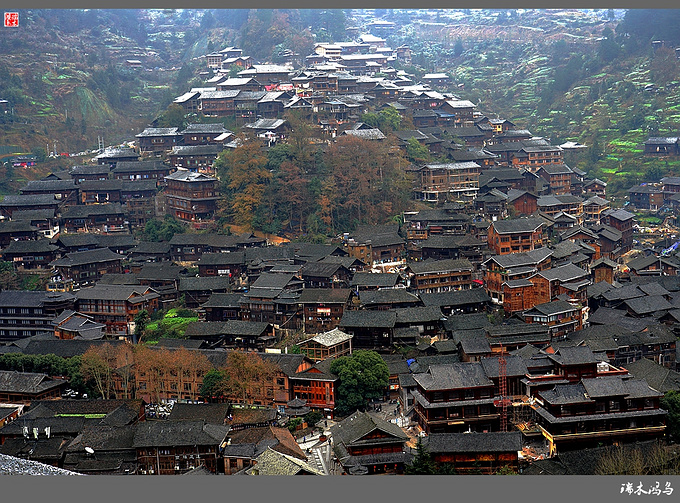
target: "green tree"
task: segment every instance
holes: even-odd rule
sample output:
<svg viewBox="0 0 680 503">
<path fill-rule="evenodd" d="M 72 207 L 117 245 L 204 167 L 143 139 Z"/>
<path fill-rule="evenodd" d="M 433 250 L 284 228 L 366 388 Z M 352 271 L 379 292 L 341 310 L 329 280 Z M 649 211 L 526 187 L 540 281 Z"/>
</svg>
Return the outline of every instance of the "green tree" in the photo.
<svg viewBox="0 0 680 503">
<path fill-rule="evenodd" d="M 322 420 L 324 416 L 321 412 L 317 411 L 311 411 L 305 415 L 304 419 L 307 424 L 312 427 L 321 420 Z"/>
<path fill-rule="evenodd" d="M 17 274 L 15 270 L 12 262 L 6 261 L 0 261 L 0 289 L 5 290 L 15 290 L 19 289 L 20 282 Z"/>
<path fill-rule="evenodd" d="M 149 314 L 147 310 L 141 309 L 134 318 L 135 325 L 134 334 L 136 341 L 140 341 L 143 336 L 144 332 L 149 321 Z"/>
<path fill-rule="evenodd" d="M 421 144 L 419 141 L 414 138 L 410 138 L 407 142 L 406 147 L 407 157 L 410 162 L 417 163 L 424 163 L 428 162 L 431 158 L 430 154 L 426 146 Z"/>
<path fill-rule="evenodd" d="M 455 41 L 454 48 L 454 56 L 458 57 L 459 56 L 463 53 L 464 47 L 461 39 L 459 38 Z"/>
<path fill-rule="evenodd" d="M 303 419 L 298 417 L 299 418 L 294 418 L 289 421 L 287 426 L 290 432 L 294 433 L 298 426 L 302 424 L 303 423 Z"/>
<path fill-rule="evenodd" d="M 667 392 L 661 400 L 661 407 L 669 412 L 666 419 L 666 433 L 672 440 L 676 442 L 680 441 L 680 391 L 671 390 Z"/>
<path fill-rule="evenodd" d="M 175 127 L 181 130 L 186 126 L 185 115 L 184 109 L 179 104 L 171 103 L 168 107 L 157 120 L 157 126 L 161 128 L 170 128 Z"/>
<path fill-rule="evenodd" d="M 166 241 L 164 242 L 170 241 L 175 234 L 183 234 L 186 230 L 186 225 L 181 222 L 171 215 L 166 215 L 162 220 L 157 218 L 152 219 L 147 222 L 142 233 L 142 238 L 145 240 L 155 242 Z"/>
<path fill-rule="evenodd" d="M 438 467 L 432 456 L 422 443 L 422 439 L 419 437 L 416 448 L 416 453 L 410 466 L 405 467 L 405 473 L 409 475 L 433 475 L 438 474 Z"/>
<path fill-rule="evenodd" d="M 346 415 L 365 407 L 369 399 L 375 399 L 383 397 L 389 382 L 389 372 L 386 364 L 379 354 L 373 351 L 357 350 L 352 355 L 339 357 L 332 364 L 330 369 L 332 373 L 338 375 L 339 381 L 337 401 L 337 409 L 339 414 Z"/>
<path fill-rule="evenodd" d="M 32 153 L 36 156 L 36 161 L 39 162 L 44 162 L 47 158 L 46 150 L 44 148 L 40 147 L 36 147 L 32 149 Z"/>
<path fill-rule="evenodd" d="M 200 396 L 207 400 L 211 401 L 219 398 L 220 391 L 224 377 L 224 372 L 217 369 L 210 369 L 204 376 L 200 391 Z"/>
<path fill-rule="evenodd" d="M 618 57 L 621 52 L 621 48 L 615 40 L 613 31 L 609 28 L 605 28 L 602 35 L 603 37 L 600 41 L 598 52 L 598 56 L 605 64 L 611 62 Z"/>
</svg>

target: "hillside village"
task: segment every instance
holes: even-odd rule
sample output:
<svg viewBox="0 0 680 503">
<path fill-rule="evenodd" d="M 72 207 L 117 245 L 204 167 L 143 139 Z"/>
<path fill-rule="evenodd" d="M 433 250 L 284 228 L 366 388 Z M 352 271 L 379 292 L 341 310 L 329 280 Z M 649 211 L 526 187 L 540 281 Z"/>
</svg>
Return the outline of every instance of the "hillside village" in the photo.
<svg viewBox="0 0 680 503">
<path fill-rule="evenodd" d="M 680 178 L 670 175 L 629 188 L 627 201 L 607 199 L 607 183 L 567 164 L 565 157 L 586 147 L 575 143 L 556 144 L 461 97 L 454 81 L 445 73 L 429 73 L 419 80 L 392 65 L 413 58 L 409 46 L 388 47 L 384 36 L 394 25 L 376 19 L 349 39 L 318 43 L 299 67 L 299 54 L 280 64 L 259 63 L 238 47 L 225 46 L 202 57 L 204 86 L 185 90 L 158 119 L 136 134 L 134 143 L 101 151 L 92 160 L 30 182 L 0 202 L 0 282 L 0 454 L 85 474 L 347 475 L 429 473 L 486 474 L 603 474 L 603 459 L 629 449 L 664 453 L 664 468 L 677 467 L 677 424 L 670 420 L 669 407 L 676 407 L 680 381 L 676 344 L 680 326 L 680 232 L 677 221 Z M 385 191 L 385 179 L 397 172 L 408 196 L 380 201 L 399 215 L 371 214 L 369 195 L 352 227 L 343 228 L 341 214 L 356 210 L 337 201 L 328 214 L 333 237 L 304 241 L 312 232 L 307 206 L 291 201 L 288 224 L 277 233 L 256 228 L 254 217 L 235 223 L 238 187 L 227 197 L 234 165 L 286 150 L 380 154 L 386 159 L 378 178 L 362 179 L 362 158 L 355 173 L 347 163 L 337 168 L 368 194 Z M 376 393 L 367 393 L 356 407 L 342 379 L 350 379 L 345 360 L 383 369 Z M 649 137 L 641 156 L 679 157 L 679 137 Z M 181 128 L 164 124 L 172 114 L 180 116 Z M 276 197 L 298 190 L 284 183 Z M 425 457 L 436 469 L 423 469 Z"/>
</svg>

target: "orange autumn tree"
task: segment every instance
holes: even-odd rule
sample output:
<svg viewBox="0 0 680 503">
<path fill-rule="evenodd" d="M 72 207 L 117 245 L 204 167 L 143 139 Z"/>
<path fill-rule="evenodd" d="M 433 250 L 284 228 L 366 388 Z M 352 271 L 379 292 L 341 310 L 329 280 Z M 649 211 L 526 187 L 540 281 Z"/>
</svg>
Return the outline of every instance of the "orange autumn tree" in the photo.
<svg viewBox="0 0 680 503">
<path fill-rule="evenodd" d="M 262 358 L 254 352 L 230 351 L 227 357 L 226 366 L 220 369 L 221 378 L 215 385 L 216 394 L 241 403 L 251 403 L 255 400 L 267 400 L 266 387 L 273 387 L 273 379 L 279 369 L 275 364 Z"/>
<path fill-rule="evenodd" d="M 212 367 L 211 363 L 203 353 L 196 351 L 192 351 L 184 348 L 165 351 L 168 364 L 170 371 L 170 376 L 176 378 L 178 396 L 183 396 L 188 393 L 192 400 L 198 398 L 199 392 L 203 377 Z"/>
<path fill-rule="evenodd" d="M 125 349 L 121 349 L 105 342 L 104 344 L 91 346 L 81 357 L 81 372 L 85 380 L 90 382 L 98 394 L 105 399 L 110 399 L 114 391 L 114 374 L 119 367 L 119 357 Z"/>
<path fill-rule="evenodd" d="M 338 228 L 352 229 L 358 225 L 367 224 L 382 224 L 405 209 L 410 193 L 410 180 L 405 171 L 408 164 L 399 151 L 390 148 L 389 144 L 350 136 L 342 136 L 329 148 L 326 158 L 331 170 L 331 183 L 326 182 L 323 194 L 332 201 L 336 210 L 335 223 Z"/>
<path fill-rule="evenodd" d="M 269 183 L 272 176 L 267 167 L 267 158 L 261 148 L 261 142 L 256 139 L 247 139 L 240 137 L 241 144 L 237 148 L 221 154 L 215 163 L 215 168 L 222 182 L 221 190 L 223 197 L 220 206 L 221 216 L 231 217 L 234 223 L 249 230 L 254 228 L 255 213 L 262 200 L 266 187 Z"/>
<path fill-rule="evenodd" d="M 135 371 L 138 388 L 138 394 L 143 395 L 148 394 L 149 399 L 157 403 L 165 399 L 172 397 L 180 398 L 187 395 L 192 399 L 197 399 L 203 377 L 212 367 L 208 359 L 203 353 L 182 348 L 178 349 L 154 349 L 144 346 L 137 346 L 135 353 Z"/>
<path fill-rule="evenodd" d="M 138 385 L 137 392 L 142 395 L 148 393 L 150 400 L 158 404 L 164 396 L 166 389 L 166 373 L 169 374 L 170 370 L 170 365 L 165 357 L 168 350 L 159 350 L 151 349 L 146 346 L 137 346 L 135 352 L 135 373 Z"/>
</svg>

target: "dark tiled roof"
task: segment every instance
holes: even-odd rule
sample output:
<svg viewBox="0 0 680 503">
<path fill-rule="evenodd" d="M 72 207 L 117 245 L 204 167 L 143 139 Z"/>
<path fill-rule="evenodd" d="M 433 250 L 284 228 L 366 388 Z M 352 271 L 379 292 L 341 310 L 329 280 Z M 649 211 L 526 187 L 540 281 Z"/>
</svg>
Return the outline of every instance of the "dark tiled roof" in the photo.
<svg viewBox="0 0 680 503">
<path fill-rule="evenodd" d="M 194 277 L 180 278 L 179 292 L 188 291 L 229 290 L 230 278 L 225 276 L 214 276 L 212 277 Z"/>
<path fill-rule="evenodd" d="M 149 280 L 156 280 L 173 281 L 181 278 L 181 275 L 187 271 L 186 267 L 181 266 L 173 263 L 172 264 L 164 263 L 148 263 L 143 265 L 139 272 L 136 275 L 138 279 Z"/>
<path fill-rule="evenodd" d="M 480 329 L 491 326 L 494 324 L 486 313 L 474 313 L 470 314 L 462 314 L 449 316 L 445 324 L 445 328 L 450 331 L 457 330 L 469 330 Z"/>
<path fill-rule="evenodd" d="M 46 209 L 28 210 L 18 210 L 12 212 L 12 221 L 26 221 L 43 220 L 50 219 L 55 217 L 55 210 L 51 208 Z"/>
<path fill-rule="evenodd" d="M 251 290 L 260 288 L 267 289 L 282 289 L 288 285 L 295 277 L 295 275 L 291 273 L 275 273 L 263 272 L 251 286 Z"/>
<path fill-rule="evenodd" d="M 311 304 L 320 303 L 340 303 L 344 304 L 347 303 L 350 297 L 352 290 L 339 288 L 324 289 L 312 288 L 303 289 L 298 300 L 300 304 L 311 303 Z"/>
<path fill-rule="evenodd" d="M 267 330 L 270 325 L 266 322 L 254 322 L 238 320 L 229 320 L 224 322 L 210 322 L 206 321 L 192 322 L 187 325 L 185 333 L 186 336 L 195 338 L 228 335 L 235 335 L 257 337 L 262 336 Z"/>
<path fill-rule="evenodd" d="M 20 213 L 24 214 L 28 211 L 13 211 L 12 220 L 7 222 L 7 220 L 0 222 L 0 234 L 25 233 L 29 233 L 33 234 L 37 231 L 37 227 L 31 225 L 30 219 L 20 220 L 22 219 L 17 218 L 17 214 Z M 48 209 L 46 211 L 54 213 L 54 210 Z M 43 211 L 41 210 L 32 210 L 35 211 Z"/>
<path fill-rule="evenodd" d="M 301 474 L 316 475 L 325 475 L 325 473 L 312 466 L 307 462 L 295 457 L 279 452 L 273 448 L 269 447 L 255 458 L 256 465 L 246 469 L 244 473 L 248 475 L 261 475 L 288 476 Z"/>
<path fill-rule="evenodd" d="M 424 293 L 420 294 L 420 298 L 425 306 L 452 307 L 465 305 L 486 303 L 491 301 L 491 299 L 483 288 L 472 288 L 474 289 L 434 293 Z"/>
<path fill-rule="evenodd" d="M 0 207 L 13 207 L 36 206 L 52 205 L 57 206 L 60 202 L 55 198 L 54 194 L 23 194 L 21 195 L 6 195 L 0 203 Z"/>
<path fill-rule="evenodd" d="M 276 410 L 272 408 L 232 408 L 230 412 L 231 419 L 228 419 L 227 424 L 232 426 L 241 425 L 255 425 L 263 423 L 269 423 L 275 420 L 277 416 Z M 248 435 L 245 433 L 240 436 L 245 439 Z M 260 431 L 264 432 L 265 428 Z"/>
<path fill-rule="evenodd" d="M 659 295 L 660 296 L 645 296 L 626 300 L 624 303 L 628 308 L 636 314 L 642 315 L 660 312 L 660 311 L 672 309 L 673 307 L 665 298 Z"/>
<path fill-rule="evenodd" d="M 509 323 L 498 326 L 491 326 L 485 329 L 488 336 L 494 338 L 501 338 L 511 336 L 531 335 L 539 337 L 548 335 L 548 327 L 538 324 L 531 324 L 519 322 L 519 323 Z"/>
<path fill-rule="evenodd" d="M 342 267 L 340 264 L 327 262 L 310 262 L 301 267 L 301 273 L 303 277 L 315 277 L 332 278 Z"/>
<path fill-rule="evenodd" d="M 111 215 L 116 215 L 124 213 L 120 203 L 107 203 L 103 204 L 84 205 L 72 206 L 62 213 L 62 219 L 76 219 L 87 218 L 92 216 Z"/>
<path fill-rule="evenodd" d="M 80 300 L 90 299 L 105 300 L 126 300 L 134 296 L 144 296 L 154 294 L 157 298 L 158 294 L 154 290 L 147 286 L 141 285 L 95 285 L 95 286 L 82 289 L 76 292 L 76 297 Z"/>
<path fill-rule="evenodd" d="M 608 301 L 622 301 L 644 296 L 645 294 L 635 284 L 631 284 L 618 288 L 612 288 L 602 293 L 602 297 Z"/>
<path fill-rule="evenodd" d="M 181 134 L 200 133 L 220 133 L 231 132 L 225 128 L 223 124 L 219 123 L 215 124 L 210 124 L 194 123 L 192 124 L 188 124 L 186 128 L 180 132 Z"/>
<path fill-rule="evenodd" d="M 413 375 L 415 379 L 426 391 L 437 390 L 458 389 L 476 387 L 493 386 L 492 382 L 485 373 L 481 363 L 477 362 L 470 362 L 466 363 L 460 362 L 447 365 L 430 365 L 426 373 Z"/>
<path fill-rule="evenodd" d="M 652 388 L 662 393 L 669 391 L 680 391 L 680 373 L 667 368 L 647 358 L 641 358 L 632 363 L 628 363 L 624 366 L 632 375 L 647 382 Z"/>
<path fill-rule="evenodd" d="M 466 334 L 459 337 L 458 339 L 461 349 L 464 353 L 469 355 L 490 354 L 492 351 L 489 342 L 485 337 L 476 335 L 468 335 Z"/>
<path fill-rule="evenodd" d="M 161 337 L 158 342 L 158 347 L 169 348 L 179 348 L 196 349 L 200 349 L 204 345 L 204 341 L 199 340 L 177 339 L 169 338 L 165 337 Z"/>
<path fill-rule="evenodd" d="M 422 303 L 420 299 L 415 294 L 408 292 L 404 289 L 382 289 L 380 290 L 359 292 L 359 299 L 362 306 L 367 306 L 385 304 L 402 304 L 407 303 L 416 306 Z"/>
<path fill-rule="evenodd" d="M 45 374 L 37 373 L 28 373 L 12 371 L 0 371 L 0 391 L 7 393 L 38 394 L 46 391 L 67 384 L 62 380 L 55 380 L 49 377 Z"/>
<path fill-rule="evenodd" d="M 202 308 L 211 307 L 218 307 L 225 308 L 229 307 L 234 308 L 239 308 L 240 306 L 239 301 L 244 297 L 238 293 L 212 293 L 208 301 L 201 306 Z"/>
<path fill-rule="evenodd" d="M 163 242 L 156 242 L 140 241 L 135 247 L 130 250 L 130 253 L 147 255 L 145 254 L 169 254 L 172 247 L 169 243 Z"/>
<path fill-rule="evenodd" d="M 20 189 L 21 194 L 28 193 L 49 191 L 58 192 L 69 190 L 76 190 L 77 186 L 73 180 L 37 180 L 28 182 L 25 186 Z"/>
<path fill-rule="evenodd" d="M 401 441 L 405 442 L 408 438 L 406 434 L 395 424 L 372 416 L 366 413 L 358 411 L 347 418 L 332 426 L 330 430 L 335 443 L 342 443 L 348 447 L 362 444 L 362 438 L 377 430 L 381 431 L 387 434 L 391 437 L 388 441 Z M 376 439 L 372 441 L 380 444 L 380 440 Z M 371 439 L 366 442 L 371 442 Z"/>
<path fill-rule="evenodd" d="M 631 378 L 624 376 L 608 376 L 588 379 L 582 379 L 582 383 L 589 397 L 594 398 L 601 398 L 618 396 L 622 396 L 630 399 L 658 397 L 663 394 L 658 391 L 654 390 L 643 380 Z"/>
<path fill-rule="evenodd" d="M 506 269 L 510 269 L 525 266 L 534 266 L 541 262 L 553 254 L 553 250 L 546 247 L 542 247 L 528 252 L 514 253 L 494 256 L 484 262 L 486 263 L 490 261 L 496 262 L 499 266 Z"/>
<path fill-rule="evenodd" d="M 356 272 L 351 282 L 351 286 L 383 287 L 394 287 L 399 279 L 399 273 L 378 273 Z"/>
<path fill-rule="evenodd" d="M 338 327 L 349 328 L 393 328 L 396 322 L 396 313 L 392 311 L 355 310 L 344 311 Z"/>
<path fill-rule="evenodd" d="M 42 291 L 28 291 L 2 290 L 0 293 L 0 306 L 5 307 L 43 307 L 46 302 L 61 302 L 75 299 L 74 295 L 70 293 L 53 293 Z"/>
<path fill-rule="evenodd" d="M 409 269 L 416 274 L 425 274 L 438 272 L 461 271 L 471 271 L 475 269 L 470 262 L 466 259 L 432 260 L 428 260 L 412 263 L 408 265 Z"/>
<path fill-rule="evenodd" d="M 549 269 L 538 272 L 539 275 L 550 281 L 558 280 L 561 282 L 568 282 L 588 276 L 588 273 L 579 267 L 571 263 L 569 263 L 562 266 Z"/>
<path fill-rule="evenodd" d="M 227 435 L 230 427 L 219 425 L 213 425 L 200 421 L 161 421 L 157 422 L 145 421 L 137 424 L 133 442 L 134 448 L 155 447 L 190 446 L 218 446 Z"/>
<path fill-rule="evenodd" d="M 100 165 L 81 165 L 73 166 L 69 171 L 70 175 L 75 175 L 108 174 L 111 168 L 107 165 Z"/>
<path fill-rule="evenodd" d="M 396 313 L 396 324 L 415 323 L 424 323 L 439 322 L 443 317 L 440 307 L 435 306 L 429 307 L 421 307 L 399 308 L 393 309 Z"/>
<path fill-rule="evenodd" d="M 552 389 L 539 392 L 540 397 L 548 403 L 553 405 L 585 403 L 591 403 L 594 401 L 586 395 L 586 390 L 581 382 L 577 383 L 569 384 L 557 384 Z"/>
<path fill-rule="evenodd" d="M 203 253 L 197 263 L 198 266 L 205 265 L 241 265 L 245 264 L 245 253 L 241 250 L 240 252 L 220 253 Z"/>
<path fill-rule="evenodd" d="M 124 259 L 124 256 L 113 252 L 108 248 L 99 248 L 97 249 L 69 253 L 62 257 L 51 262 L 50 265 L 57 267 L 75 267 L 88 264 L 92 264 L 98 262 L 106 262 Z"/>
<path fill-rule="evenodd" d="M 506 364 L 506 376 L 523 376 L 528 373 L 526 364 L 522 357 L 518 356 L 505 356 Z M 486 374 L 489 378 L 500 377 L 500 372 L 499 357 L 490 357 L 488 358 L 482 358 L 481 361 L 483 367 Z"/>
<path fill-rule="evenodd" d="M 478 433 L 475 432 L 471 433 L 431 433 L 423 443 L 429 453 L 465 453 L 504 452 L 515 453 L 522 450 L 522 436 L 521 432 L 496 432 Z"/>
<path fill-rule="evenodd" d="M 106 273 L 98 282 L 98 284 L 103 285 L 141 285 L 136 275 L 129 273 L 124 274 L 110 273 Z"/>
<path fill-rule="evenodd" d="M 519 219 L 502 220 L 491 223 L 498 234 L 520 233 L 527 232 L 534 232 L 543 224 L 542 220 L 537 218 L 517 218 Z"/>
<path fill-rule="evenodd" d="M 618 220 L 624 221 L 635 218 L 635 215 L 623 209 L 619 209 L 615 210 L 608 210 L 602 214 L 616 219 Z"/>
<path fill-rule="evenodd" d="M 9 245 L 1 252 L 8 255 L 17 254 L 50 253 L 57 251 L 58 247 L 50 243 L 50 240 L 46 239 L 41 239 L 37 240 L 31 240 L 11 241 Z"/>
<path fill-rule="evenodd" d="M 597 363 L 599 361 L 593 354 L 592 350 L 587 346 L 575 346 L 571 347 L 561 347 L 552 355 L 548 355 L 551 359 L 563 365 L 577 365 Z"/>
<path fill-rule="evenodd" d="M 534 306 L 533 308 L 525 312 L 525 315 L 535 314 L 536 312 L 547 316 L 556 315 L 556 314 L 574 311 L 580 309 L 579 307 L 573 305 L 568 302 L 561 300 L 556 300 L 554 301 L 545 303 Z"/>
<path fill-rule="evenodd" d="M 69 340 L 61 340 L 53 338 L 50 340 L 31 340 L 22 351 L 24 354 L 43 355 L 53 354 L 64 358 L 68 358 L 84 354 L 91 346 L 99 346 L 106 343 L 115 347 L 122 344 L 126 344 L 126 342 L 117 340 L 96 341 L 75 339 Z"/>
<path fill-rule="evenodd" d="M 204 421 L 205 423 L 222 425 L 228 414 L 229 404 L 215 403 L 192 404 L 179 402 L 174 404 L 171 412 L 168 418 L 169 421 L 187 420 L 194 421 Z"/>
<path fill-rule="evenodd" d="M 154 171 L 171 170 L 172 168 L 161 161 L 119 161 L 113 171 L 113 173 L 122 173 L 145 172 Z"/>
</svg>

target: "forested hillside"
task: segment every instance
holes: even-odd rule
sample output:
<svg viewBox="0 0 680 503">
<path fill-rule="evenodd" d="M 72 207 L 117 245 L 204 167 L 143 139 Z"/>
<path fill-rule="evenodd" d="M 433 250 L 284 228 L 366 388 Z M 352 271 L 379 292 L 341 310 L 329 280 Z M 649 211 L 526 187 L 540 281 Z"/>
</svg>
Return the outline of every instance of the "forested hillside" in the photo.
<svg viewBox="0 0 680 503">
<path fill-rule="evenodd" d="M 419 79 L 427 72 L 445 72 L 453 77 L 455 93 L 476 103 L 485 114 L 503 116 L 538 135 L 549 137 L 554 145 L 573 139 L 589 146 L 589 150 L 567 161 L 613 183 L 613 189 L 631 186 L 636 180 L 657 178 L 668 172 L 680 173 L 678 163 L 641 159 L 641 144 L 648 136 L 676 134 L 680 107 L 679 65 L 674 48 L 680 43 L 677 26 L 680 15 L 676 10 L 586 11 L 507 10 L 439 11 L 384 9 L 370 14 L 396 23 L 399 28 L 385 37 L 391 48 L 406 44 L 414 50 L 411 65 L 394 64 Z M 239 47 L 256 62 L 280 62 L 289 57 L 298 68 L 317 42 L 349 40 L 365 31 L 366 11 L 275 9 L 271 10 L 20 10 L 20 28 L 0 30 L 0 98 L 11 102 L 11 111 L 1 117 L 0 146 L 14 146 L 43 158 L 48 151 L 73 152 L 95 148 L 101 136 L 108 145 L 131 139 L 168 107 L 174 97 L 205 81 L 205 63 L 199 57 L 232 44 Z M 129 68 L 125 62 L 129 59 L 142 60 L 142 68 Z"/>
</svg>

